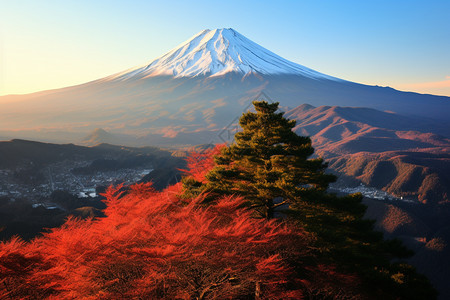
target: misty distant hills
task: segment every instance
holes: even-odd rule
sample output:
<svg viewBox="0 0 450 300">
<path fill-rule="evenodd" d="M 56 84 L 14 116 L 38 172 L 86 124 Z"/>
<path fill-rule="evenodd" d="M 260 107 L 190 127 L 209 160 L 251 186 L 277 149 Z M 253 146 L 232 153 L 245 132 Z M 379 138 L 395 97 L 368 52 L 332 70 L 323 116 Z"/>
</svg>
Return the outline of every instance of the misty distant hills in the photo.
<svg viewBox="0 0 450 300">
<path fill-rule="evenodd" d="M 84 159 L 89 160 L 108 157 L 112 157 L 116 158 L 125 157 L 129 155 L 171 155 L 154 147 L 140 148 L 121 147 L 104 144 L 97 145 L 96 147 L 85 147 L 72 144 L 60 144 L 44 143 L 32 141 L 15 139 L 15 140 L 0 142 L 0 168 L 12 168 L 22 164 L 46 165 L 46 164 L 70 160 Z"/>
<path fill-rule="evenodd" d="M 118 138 L 111 134 L 100 128 L 96 128 L 93 132 L 84 138 L 80 143 L 82 145 L 92 146 L 104 143 L 115 145 L 117 144 L 117 140 Z M 125 143 L 119 143 L 120 144 L 118 145 L 123 144 Z"/>
</svg>

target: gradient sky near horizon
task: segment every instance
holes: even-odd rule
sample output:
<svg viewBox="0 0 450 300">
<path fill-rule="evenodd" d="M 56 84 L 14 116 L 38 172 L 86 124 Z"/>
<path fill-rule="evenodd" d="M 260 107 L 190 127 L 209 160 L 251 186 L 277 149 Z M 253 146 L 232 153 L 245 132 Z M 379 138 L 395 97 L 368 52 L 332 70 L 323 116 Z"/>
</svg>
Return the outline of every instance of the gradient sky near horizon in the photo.
<svg viewBox="0 0 450 300">
<path fill-rule="evenodd" d="M 0 0 L 0 95 L 27 93 L 79 84 L 104 77 L 150 61 L 164 54 L 203 29 L 232 28 L 264 47 L 287 59 L 329 75 L 356 82 L 372 85 L 390 86 L 402 90 L 450 96 L 450 0 L 349 1 L 252 1 L 134 1 L 98 0 L 94 1 L 20 0 Z"/>
</svg>

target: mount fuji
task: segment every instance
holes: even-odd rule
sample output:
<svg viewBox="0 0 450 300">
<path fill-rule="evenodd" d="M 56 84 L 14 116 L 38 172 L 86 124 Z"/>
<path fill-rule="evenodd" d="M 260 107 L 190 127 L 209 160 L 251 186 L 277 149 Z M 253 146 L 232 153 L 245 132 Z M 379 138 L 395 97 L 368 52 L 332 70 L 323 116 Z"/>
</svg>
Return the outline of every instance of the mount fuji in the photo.
<svg viewBox="0 0 450 300">
<path fill-rule="evenodd" d="M 303 76 L 314 79 L 322 79 L 339 80 L 339 79 L 328 76 L 289 61 L 264 48 L 248 39 L 233 29 L 228 29 L 204 30 L 199 33 L 166 54 L 146 64 L 106 78 L 107 80 L 154 77 L 160 75 L 168 75 L 176 78 L 183 77 L 193 77 L 201 75 L 210 77 L 219 76 L 232 72 L 238 73 L 244 75 L 251 73 L 269 75 L 275 75 L 286 74 Z"/>
<path fill-rule="evenodd" d="M 23 95 L 12 95 L 0 97 L 0 138 L 22 138 L 54 142 L 77 142 L 99 127 L 121 137 L 134 137 L 133 145 L 178 145 L 220 142 L 220 133 L 237 119 L 261 93 L 267 95 L 286 110 L 308 103 L 315 106 L 333 105 L 370 108 L 437 121 L 447 121 L 450 114 L 450 97 L 401 92 L 387 87 L 369 86 L 332 77 L 284 59 L 250 40 L 233 29 L 218 29 L 202 31 L 166 54 L 143 65 L 98 80 L 75 86 Z"/>
</svg>

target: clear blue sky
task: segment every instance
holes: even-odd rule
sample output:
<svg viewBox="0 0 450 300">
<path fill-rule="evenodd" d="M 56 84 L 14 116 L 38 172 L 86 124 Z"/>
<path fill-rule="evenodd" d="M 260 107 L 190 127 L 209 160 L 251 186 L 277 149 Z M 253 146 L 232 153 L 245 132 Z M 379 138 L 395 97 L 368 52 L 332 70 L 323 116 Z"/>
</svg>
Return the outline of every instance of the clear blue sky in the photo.
<svg viewBox="0 0 450 300">
<path fill-rule="evenodd" d="M 357 82 L 450 96 L 450 1 L 417 1 L 411 0 L 383 1 L 274 1 L 121 1 L 79 0 L 75 1 L 43 0 L 0 0 L 0 95 L 15 93 L 25 93 L 77 84 L 100 78 L 149 61 L 165 53 L 201 30 L 208 28 L 233 28 L 257 43 L 287 59 L 330 75 Z"/>
</svg>

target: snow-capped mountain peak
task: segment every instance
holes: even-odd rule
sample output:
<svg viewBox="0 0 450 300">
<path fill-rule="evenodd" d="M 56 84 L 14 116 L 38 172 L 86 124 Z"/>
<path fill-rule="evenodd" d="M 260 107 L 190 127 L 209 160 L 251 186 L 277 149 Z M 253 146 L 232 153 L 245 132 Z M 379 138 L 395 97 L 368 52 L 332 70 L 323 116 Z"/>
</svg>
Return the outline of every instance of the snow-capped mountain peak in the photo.
<svg viewBox="0 0 450 300">
<path fill-rule="evenodd" d="M 107 79 L 124 80 L 131 78 L 140 78 L 151 77 L 161 75 L 168 75 L 176 77 L 194 77 L 199 75 L 212 76 L 219 76 L 231 72 L 235 72 L 243 74 L 254 73 L 275 75 L 276 74 L 291 74 L 300 75 L 315 79 L 324 79 L 339 80 L 287 60 L 266 49 L 250 40 L 233 29 L 227 29 L 203 30 L 188 40 L 164 55 L 142 66 L 136 67 L 114 75 Z"/>
</svg>

